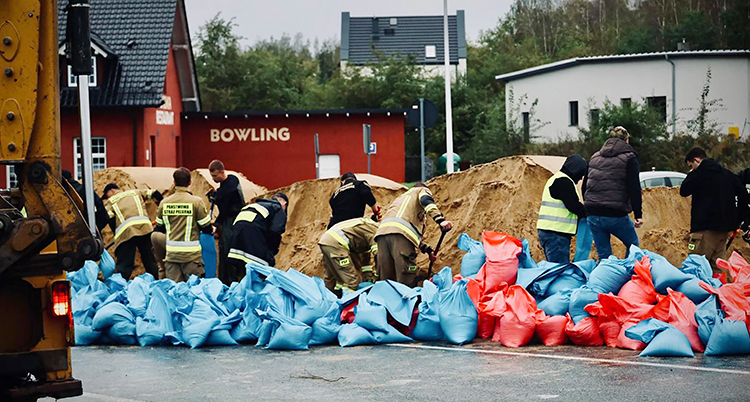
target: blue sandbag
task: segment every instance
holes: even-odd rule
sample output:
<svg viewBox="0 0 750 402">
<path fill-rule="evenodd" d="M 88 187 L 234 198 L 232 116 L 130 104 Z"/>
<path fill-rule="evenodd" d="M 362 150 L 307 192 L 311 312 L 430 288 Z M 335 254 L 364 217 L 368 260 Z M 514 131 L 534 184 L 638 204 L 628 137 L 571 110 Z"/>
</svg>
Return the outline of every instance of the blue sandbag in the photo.
<svg viewBox="0 0 750 402">
<path fill-rule="evenodd" d="M 571 295 L 573 290 L 569 289 L 565 289 L 554 294 L 538 302 L 538 308 L 544 311 L 549 316 L 564 316 L 569 310 Z"/>
<path fill-rule="evenodd" d="M 706 300 L 711 294 L 700 286 L 701 280 L 695 277 L 693 277 L 684 282 L 678 286 L 675 290 L 683 294 L 696 304 L 698 304 Z"/>
<path fill-rule="evenodd" d="M 437 286 L 438 290 L 442 292 L 444 291 L 448 291 L 451 287 L 453 283 L 453 278 L 452 269 L 446 266 L 440 271 L 432 277 L 432 282 Z"/>
<path fill-rule="evenodd" d="M 293 269 L 289 269 L 288 271 L 275 273 L 274 276 L 278 282 L 280 287 L 294 297 L 295 303 L 293 317 L 310 326 L 316 320 L 324 315 L 329 308 L 330 302 L 324 299 L 317 284 L 312 278 Z"/>
<path fill-rule="evenodd" d="M 103 306 L 98 310 L 93 318 L 92 329 L 102 331 L 120 322 L 126 322 L 135 323 L 135 319 L 131 311 L 121 303 L 113 302 Z"/>
<path fill-rule="evenodd" d="M 421 297 L 421 301 L 418 307 L 419 316 L 418 314 L 417 322 L 410 335 L 414 339 L 425 341 L 440 341 L 445 339 L 445 336 L 440 325 L 439 308 L 438 290 L 435 284 L 426 280 L 420 292 Z"/>
<path fill-rule="evenodd" d="M 152 295 L 147 309 L 143 317 L 137 317 L 136 322 L 136 333 L 138 341 L 141 346 L 155 345 L 159 345 L 163 343 L 165 339 L 165 334 L 173 331 L 172 313 L 174 309 L 166 292 L 161 287 L 155 286 L 152 290 Z"/>
<path fill-rule="evenodd" d="M 115 270 L 116 266 L 115 261 L 111 255 L 110 255 L 106 249 L 102 253 L 99 263 L 99 267 L 102 273 L 102 275 L 105 280 L 111 277 Z"/>
<path fill-rule="evenodd" d="M 588 260 L 592 251 L 593 235 L 587 222 L 587 218 L 581 218 L 578 222 L 576 237 L 576 247 L 575 251 L 574 262 Z"/>
<path fill-rule="evenodd" d="M 461 273 L 462 277 L 469 277 L 475 275 L 481 268 L 485 262 L 486 258 L 484 248 L 481 242 L 473 239 L 467 234 L 463 233 L 459 237 L 457 244 L 458 249 L 469 252 L 463 256 L 461 262 Z"/>
<path fill-rule="evenodd" d="M 84 346 L 93 345 L 99 338 L 102 332 L 93 330 L 90 325 L 80 325 L 76 323 L 74 326 L 75 336 L 75 340 L 74 344 L 77 346 Z"/>
<path fill-rule="evenodd" d="M 96 284 L 99 270 L 99 266 L 93 261 L 85 261 L 84 266 L 77 271 L 67 272 L 67 278 L 71 283 L 71 287 L 76 293 L 87 286 Z"/>
<path fill-rule="evenodd" d="M 332 303 L 326 313 L 326 314 L 315 321 L 312 326 L 312 335 L 309 344 L 312 345 L 321 345 L 334 343 L 337 340 L 338 332 L 341 326 L 340 309 L 337 303 Z"/>
<path fill-rule="evenodd" d="M 188 314 L 182 316 L 182 331 L 181 335 L 182 341 L 191 348 L 196 348 L 202 346 L 206 340 L 209 334 L 215 326 L 219 324 L 220 319 L 217 313 L 206 303 L 200 299 L 195 299 L 193 306 L 192 311 Z"/>
<path fill-rule="evenodd" d="M 248 307 L 242 312 L 241 321 L 231 330 L 230 334 L 235 341 L 239 343 L 251 343 L 257 340 L 260 335 L 260 332 L 263 322 L 257 314 L 255 308 Z"/>
<path fill-rule="evenodd" d="M 372 331 L 371 333 L 377 342 L 381 344 L 394 343 L 413 342 L 413 339 L 405 335 L 400 332 L 390 324 L 387 332 L 376 331 Z"/>
<path fill-rule="evenodd" d="M 441 296 L 439 309 L 440 325 L 446 337 L 451 343 L 458 344 L 463 344 L 472 341 L 476 336 L 478 321 L 478 313 L 466 290 L 468 279 L 463 279 L 453 284 L 449 291 L 445 294 Z"/>
<path fill-rule="evenodd" d="M 702 344 L 707 345 L 709 341 L 714 325 L 723 315 L 718 299 L 716 295 L 712 295 L 697 306 L 695 313 L 695 318 L 698 325 L 698 334 Z"/>
<path fill-rule="evenodd" d="M 271 320 L 263 320 L 259 332 L 257 341 L 256 346 L 266 346 L 269 342 L 272 334 L 275 329 L 279 324 Z"/>
<path fill-rule="evenodd" d="M 719 288 L 722 284 L 720 280 L 713 277 L 713 271 L 709 262 L 705 256 L 696 254 L 689 254 L 682 264 L 681 271 L 689 275 L 693 276 L 715 288 Z"/>
<path fill-rule="evenodd" d="M 418 295 L 417 291 L 405 285 L 395 281 L 389 280 L 376 282 L 367 295 L 367 300 L 372 303 L 378 304 L 384 307 L 394 320 L 400 324 L 408 327 L 411 323 L 415 306 L 416 306 Z"/>
<path fill-rule="evenodd" d="M 238 344 L 231 335 L 230 331 L 242 318 L 239 310 L 235 310 L 227 316 L 221 317 L 219 324 L 214 327 L 206 340 L 205 345 L 214 346 L 232 346 Z"/>
<path fill-rule="evenodd" d="M 338 335 L 338 343 L 342 347 L 377 344 L 376 340 L 370 332 L 364 328 L 356 324 L 343 324 L 340 329 Z"/>
<path fill-rule="evenodd" d="M 646 348 L 638 355 L 642 357 L 650 356 L 673 357 L 694 357 L 694 353 L 687 337 L 679 330 L 671 325 L 659 320 L 651 318 L 643 321 L 625 330 L 625 335 L 629 338 L 648 344 Z"/>
<path fill-rule="evenodd" d="M 552 295 L 562 291 L 569 290 L 571 291 L 580 287 L 586 284 L 586 277 L 581 273 L 583 273 L 576 265 L 570 264 L 563 273 L 562 273 L 550 283 L 544 293 L 545 296 Z"/>
<path fill-rule="evenodd" d="M 149 304 L 150 294 L 151 292 L 148 284 L 144 279 L 139 276 L 130 281 L 126 290 L 126 292 L 128 303 L 127 307 L 130 309 L 134 316 L 139 317 L 143 317 Z"/>
<path fill-rule="evenodd" d="M 651 272 L 652 278 L 656 291 L 661 294 L 667 294 L 667 288 L 677 289 L 682 283 L 690 279 L 692 277 L 686 274 L 675 267 L 665 258 L 662 256 L 648 251 L 647 254 L 650 258 L 651 262 Z"/>
<path fill-rule="evenodd" d="M 104 331 L 106 335 L 112 342 L 112 344 L 119 345 L 137 345 L 137 341 L 135 323 L 128 321 L 122 321 L 113 325 Z"/>
<path fill-rule="evenodd" d="M 750 355 L 750 335 L 746 323 L 742 321 L 728 320 L 719 317 L 713 328 L 707 345 L 705 351 L 705 356 L 743 355 Z"/>
<path fill-rule="evenodd" d="M 358 305 L 354 308 L 355 316 L 354 323 L 370 331 L 376 330 L 384 332 L 387 332 L 389 324 L 387 322 L 387 313 L 385 307 L 381 305 L 373 304 L 368 301 L 367 294 L 364 293 L 360 295 Z"/>
<path fill-rule="evenodd" d="M 519 269 L 533 269 L 537 267 L 537 263 L 533 259 L 531 256 L 528 242 L 526 239 L 522 239 L 522 252 L 518 255 L 519 265 Z"/>
<path fill-rule="evenodd" d="M 120 273 L 113 273 L 105 282 L 106 286 L 113 292 L 119 291 L 125 289 L 127 286 L 127 282 Z"/>
<path fill-rule="evenodd" d="M 584 318 L 592 316 L 584 310 L 587 305 L 598 301 L 598 292 L 590 288 L 589 285 L 585 285 L 580 288 L 573 290 L 570 296 L 570 302 L 568 310 L 575 325 Z"/>
<path fill-rule="evenodd" d="M 630 280 L 634 270 L 634 264 L 631 266 L 627 265 L 627 259 L 621 260 L 611 256 L 611 257 L 601 261 L 597 267 L 590 274 L 588 285 L 591 289 L 599 293 L 612 293 L 617 294 L 624 284 Z"/>
</svg>

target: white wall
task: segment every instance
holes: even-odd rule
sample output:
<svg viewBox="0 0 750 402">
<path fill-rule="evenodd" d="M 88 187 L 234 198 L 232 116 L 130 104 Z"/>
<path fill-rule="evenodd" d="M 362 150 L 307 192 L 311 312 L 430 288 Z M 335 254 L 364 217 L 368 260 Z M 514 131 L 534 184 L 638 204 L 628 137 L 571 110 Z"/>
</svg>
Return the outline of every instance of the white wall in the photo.
<svg viewBox="0 0 750 402">
<path fill-rule="evenodd" d="M 443 64 L 438 65 L 425 65 L 421 66 L 423 73 L 426 77 L 443 77 L 445 69 Z M 450 65 L 451 76 L 455 79 L 457 74 L 462 76 L 466 74 L 467 66 L 466 59 L 461 58 L 458 65 Z M 360 67 L 360 73 L 364 76 L 371 76 L 373 71 L 368 67 Z M 341 61 L 341 68 L 345 76 L 348 75 L 347 71 L 350 66 L 347 61 Z"/>
<path fill-rule="evenodd" d="M 550 142 L 567 137 L 578 138 L 578 127 L 569 127 L 569 101 L 577 100 L 579 104 L 579 127 L 589 127 L 589 108 L 602 108 L 606 99 L 618 105 L 621 98 L 631 98 L 633 102 L 644 103 L 647 96 L 667 96 L 667 120 L 671 123 L 672 103 L 672 65 L 663 59 L 636 61 L 625 61 L 584 64 L 514 80 L 506 85 L 507 114 L 511 114 L 510 97 L 512 88 L 516 103 L 526 94 L 525 101 L 519 112 L 528 112 L 534 100 L 538 100 L 535 118 L 550 123 L 531 134 L 534 142 Z M 686 132 L 685 121 L 695 117 L 707 70 L 710 66 L 712 72 L 709 99 L 722 99 L 723 109 L 710 114 L 709 118 L 720 123 L 722 132 L 727 133 L 730 127 L 738 127 L 746 139 L 750 134 L 750 108 L 750 58 L 709 57 L 692 58 L 672 59 L 676 66 L 677 132 Z M 520 113 L 517 117 L 520 125 L 521 119 Z"/>
</svg>

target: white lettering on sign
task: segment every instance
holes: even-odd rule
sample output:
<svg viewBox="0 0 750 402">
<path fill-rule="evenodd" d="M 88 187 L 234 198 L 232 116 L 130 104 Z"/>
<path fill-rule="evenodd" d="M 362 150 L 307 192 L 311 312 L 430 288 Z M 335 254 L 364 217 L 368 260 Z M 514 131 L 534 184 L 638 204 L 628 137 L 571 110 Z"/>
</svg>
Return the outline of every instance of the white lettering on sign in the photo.
<svg viewBox="0 0 750 402">
<path fill-rule="evenodd" d="M 210 142 L 231 142 L 235 141 L 244 142 L 248 141 L 253 142 L 282 141 L 288 141 L 291 136 L 289 129 L 285 127 L 280 128 L 238 128 L 232 129 L 228 128 L 220 129 L 209 129 Z"/>
<path fill-rule="evenodd" d="M 159 125 L 174 125 L 174 112 L 170 111 L 156 109 L 156 124 Z"/>
<path fill-rule="evenodd" d="M 166 95 L 162 95 L 162 99 L 163 103 L 160 107 L 160 109 L 168 110 L 172 110 L 172 104 L 171 97 Z"/>
</svg>

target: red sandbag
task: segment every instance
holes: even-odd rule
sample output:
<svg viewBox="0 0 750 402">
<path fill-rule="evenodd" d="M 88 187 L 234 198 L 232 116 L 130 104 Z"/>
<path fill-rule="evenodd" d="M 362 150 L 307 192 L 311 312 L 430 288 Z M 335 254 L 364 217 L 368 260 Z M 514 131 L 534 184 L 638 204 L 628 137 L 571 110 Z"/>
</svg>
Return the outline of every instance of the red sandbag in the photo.
<svg viewBox="0 0 750 402">
<path fill-rule="evenodd" d="M 567 342 L 567 338 L 565 334 L 565 330 L 568 320 L 567 316 L 546 316 L 542 310 L 539 310 L 536 316 L 536 326 L 535 330 L 537 338 L 546 346 L 553 346 L 562 345 Z"/>
<path fill-rule="evenodd" d="M 572 323 L 574 322 L 570 318 L 566 324 L 565 333 L 573 344 L 584 346 L 601 346 L 603 343 L 595 317 L 586 317 L 577 324 Z"/>
<path fill-rule="evenodd" d="M 518 265 L 518 256 L 522 251 L 522 242 L 518 239 L 504 233 L 489 231 L 484 231 L 482 236 L 486 257 L 486 262 L 476 275 L 477 280 L 484 283 L 484 289 L 493 289 L 501 283 L 514 284 L 516 280 Z"/>
<path fill-rule="evenodd" d="M 605 344 L 609 347 L 617 347 L 617 342 L 621 329 L 622 325 L 615 321 L 610 321 L 599 319 L 597 321 L 599 329 L 600 334 L 603 339 Z"/>
<path fill-rule="evenodd" d="M 506 310 L 502 317 L 497 321 L 495 331 L 493 335 L 493 341 L 500 341 L 505 347 L 518 347 L 523 346 L 529 343 L 534 335 L 536 325 L 535 316 L 537 309 L 535 299 L 522 287 L 518 285 L 514 285 L 509 287 L 505 298 Z"/>
<path fill-rule="evenodd" d="M 647 345 L 644 343 L 630 338 L 625 335 L 625 330 L 626 330 L 635 325 L 641 320 L 639 319 L 637 320 L 630 320 L 625 322 L 622 326 L 617 338 L 617 342 L 616 346 L 621 349 L 638 350 L 643 350 Z"/>
<path fill-rule="evenodd" d="M 700 286 L 710 293 L 718 295 L 721 306 L 726 315 L 725 319 L 739 321 L 745 321 L 747 312 L 750 312 L 750 283 L 746 284 L 738 282 L 724 285 L 718 288 L 714 288 L 701 281 Z"/>
<path fill-rule="evenodd" d="M 668 323 L 672 325 L 685 334 L 690 342 L 693 351 L 698 352 L 702 352 L 706 349 L 701 342 L 698 333 L 698 327 L 695 316 L 696 305 L 683 294 L 668 288 L 668 295 L 659 302 L 644 318 L 655 318 Z"/>
<path fill-rule="evenodd" d="M 632 303 L 622 297 L 610 294 L 599 294 L 599 302 L 587 305 L 584 309 L 594 316 L 610 318 L 620 324 L 631 319 L 644 317 L 650 313 L 654 306 L 647 304 L 642 304 Z"/>
<path fill-rule="evenodd" d="M 732 283 L 743 283 L 750 284 L 750 264 L 738 253 L 734 251 L 728 260 L 717 259 L 717 266 L 722 269 L 728 271 L 732 279 Z M 726 283 L 726 276 L 723 282 Z"/>
<path fill-rule="evenodd" d="M 657 304 L 657 296 L 650 271 L 651 267 L 649 256 L 644 256 L 641 261 L 636 261 L 635 266 L 635 273 L 631 278 L 631 280 L 625 283 L 618 293 L 618 296 L 632 303 L 641 304 Z"/>
</svg>

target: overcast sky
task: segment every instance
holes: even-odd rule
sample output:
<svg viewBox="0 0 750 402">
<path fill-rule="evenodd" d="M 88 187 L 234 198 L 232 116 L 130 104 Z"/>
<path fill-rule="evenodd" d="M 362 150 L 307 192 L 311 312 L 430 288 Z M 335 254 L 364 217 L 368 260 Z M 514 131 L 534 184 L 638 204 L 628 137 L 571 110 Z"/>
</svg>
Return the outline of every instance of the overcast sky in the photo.
<svg viewBox="0 0 750 402">
<path fill-rule="evenodd" d="M 279 38 L 285 33 L 293 37 L 299 32 L 312 42 L 317 37 L 320 42 L 333 37 L 340 39 L 341 19 L 341 12 L 349 11 L 352 17 L 429 15 L 443 15 L 443 2 L 438 0 L 320 0 L 316 1 L 262 0 L 185 0 L 191 34 L 194 38 L 200 26 L 220 12 L 223 18 L 234 18 L 237 25 L 235 32 L 245 38 L 244 44 L 252 44 L 259 40 L 272 37 Z M 498 19 L 508 11 L 512 0 L 454 0 L 448 2 L 449 14 L 454 14 L 457 9 L 465 10 L 467 40 L 475 43 L 481 31 L 490 29 L 497 25 Z"/>
</svg>

